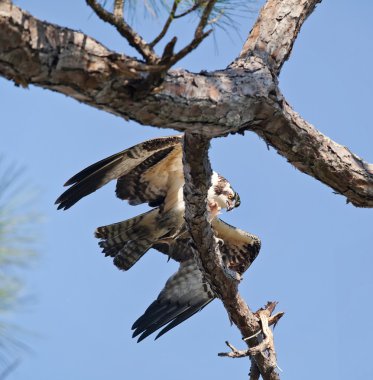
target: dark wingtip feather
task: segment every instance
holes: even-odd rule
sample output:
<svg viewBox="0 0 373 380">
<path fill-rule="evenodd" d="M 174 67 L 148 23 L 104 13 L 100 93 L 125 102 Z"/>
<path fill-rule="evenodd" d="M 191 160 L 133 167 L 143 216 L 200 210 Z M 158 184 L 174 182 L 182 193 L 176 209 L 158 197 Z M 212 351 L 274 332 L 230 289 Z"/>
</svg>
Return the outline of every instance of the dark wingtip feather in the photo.
<svg viewBox="0 0 373 380">
<path fill-rule="evenodd" d="M 67 205 L 66 201 L 65 201 L 59 197 L 55 202 L 54 204 L 57 205 L 57 210 L 66 210 L 72 206 L 68 204 Z"/>
<path fill-rule="evenodd" d="M 134 332 L 133 330 L 132 337 L 133 338 L 137 337 L 140 333 L 141 332 L 136 329 Z"/>
<path fill-rule="evenodd" d="M 149 337 L 147 336 L 151 334 L 147 334 L 143 333 L 137 340 L 137 343 L 139 343 L 147 337 Z"/>
<path fill-rule="evenodd" d="M 71 178 L 62 185 L 65 187 L 75 184 L 73 183 L 76 183 L 76 179 L 75 181 L 73 176 L 72 178 Z"/>
<path fill-rule="evenodd" d="M 57 202 L 56 200 L 55 204 L 58 204 L 57 210 L 66 210 L 73 206 L 76 202 L 71 202 L 63 201 Z"/>
<path fill-rule="evenodd" d="M 159 332 L 155 338 L 155 340 L 156 340 L 166 333 L 186 320 L 191 317 L 195 314 L 200 311 L 212 301 L 212 299 L 207 302 L 202 302 L 198 304 L 193 307 L 186 310 L 171 321 Z"/>
</svg>

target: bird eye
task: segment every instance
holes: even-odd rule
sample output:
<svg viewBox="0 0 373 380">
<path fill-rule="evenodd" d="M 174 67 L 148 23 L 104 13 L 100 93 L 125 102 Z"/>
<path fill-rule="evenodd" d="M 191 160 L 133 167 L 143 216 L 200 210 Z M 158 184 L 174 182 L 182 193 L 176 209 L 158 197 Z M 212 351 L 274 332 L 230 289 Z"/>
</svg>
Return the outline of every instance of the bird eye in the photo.
<svg viewBox="0 0 373 380">
<path fill-rule="evenodd" d="M 228 199 L 232 200 L 234 197 L 232 194 L 229 194 L 228 197 Z"/>
</svg>

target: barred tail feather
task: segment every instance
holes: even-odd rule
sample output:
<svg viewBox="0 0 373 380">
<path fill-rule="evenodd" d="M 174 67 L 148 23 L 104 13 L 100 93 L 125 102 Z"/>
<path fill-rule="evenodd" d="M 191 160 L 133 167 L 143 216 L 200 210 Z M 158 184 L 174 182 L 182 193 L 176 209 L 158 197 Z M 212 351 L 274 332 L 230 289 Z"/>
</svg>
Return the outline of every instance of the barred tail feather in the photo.
<svg viewBox="0 0 373 380">
<path fill-rule="evenodd" d="M 130 241 L 114 256 L 113 262 L 119 269 L 126 270 L 130 269 L 152 246 L 152 242 L 147 239 L 136 241 Z"/>
<path fill-rule="evenodd" d="M 157 208 L 148 212 L 124 221 L 106 226 L 98 227 L 95 232 L 95 237 L 100 239 L 99 245 L 106 256 L 114 257 L 114 263 L 119 269 L 126 270 L 130 269 L 152 246 L 159 238 L 167 232 L 157 221 L 159 214 L 159 209 Z"/>
</svg>

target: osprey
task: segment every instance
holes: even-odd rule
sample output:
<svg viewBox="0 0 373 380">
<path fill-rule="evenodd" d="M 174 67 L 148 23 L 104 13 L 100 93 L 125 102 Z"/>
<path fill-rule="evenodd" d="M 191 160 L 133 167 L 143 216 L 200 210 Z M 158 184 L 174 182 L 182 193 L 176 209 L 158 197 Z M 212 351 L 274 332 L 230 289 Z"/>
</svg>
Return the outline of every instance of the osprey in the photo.
<svg viewBox="0 0 373 380">
<path fill-rule="evenodd" d="M 120 269 L 128 271 L 150 248 L 154 248 L 180 263 L 179 269 L 167 282 L 157 299 L 133 325 L 134 336 L 141 334 L 139 341 L 160 328 L 167 325 L 158 335 L 158 337 L 194 314 L 213 300 L 215 296 L 199 270 L 194 258 L 192 240 L 185 226 L 184 215 L 185 207 L 183 197 L 184 176 L 183 176 L 181 136 L 170 136 L 146 141 L 104 159 L 79 172 L 66 182 L 65 186 L 72 186 L 57 199 L 58 209 L 68 209 L 82 198 L 100 188 L 112 180 L 117 179 L 116 194 L 120 199 L 126 200 L 132 205 L 146 203 L 153 208 L 149 211 L 133 218 L 106 226 L 98 227 L 95 232 L 95 236 L 100 239 L 99 244 L 106 256 L 113 257 L 114 264 Z M 214 234 L 224 242 L 220 249 L 223 263 L 226 267 L 241 274 L 248 268 L 258 254 L 260 247 L 260 240 L 255 236 L 238 229 L 220 220 L 217 216 L 222 208 L 229 211 L 240 205 L 240 198 L 225 178 L 213 171 L 211 179 L 212 184 L 208 192 L 207 207 Z"/>
</svg>

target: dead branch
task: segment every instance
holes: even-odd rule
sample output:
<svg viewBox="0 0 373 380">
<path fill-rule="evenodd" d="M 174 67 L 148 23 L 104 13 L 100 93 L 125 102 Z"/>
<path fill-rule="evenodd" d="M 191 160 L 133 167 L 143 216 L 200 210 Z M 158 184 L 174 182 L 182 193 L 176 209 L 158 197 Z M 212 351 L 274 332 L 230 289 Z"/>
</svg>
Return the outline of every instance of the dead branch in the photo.
<svg viewBox="0 0 373 380">
<path fill-rule="evenodd" d="M 270 326 L 274 325 L 274 328 L 278 322 L 282 317 L 285 313 L 283 312 L 279 312 L 274 315 L 269 315 L 268 318 L 268 326 Z M 248 337 L 244 337 L 243 340 L 246 341 L 251 339 L 257 336 L 264 331 L 261 328 L 252 335 Z M 259 316 L 259 311 L 265 309 L 261 309 L 254 313 L 254 315 Z M 272 309 L 271 314 L 273 311 Z M 273 303 L 276 304 L 278 303 Z"/>
<path fill-rule="evenodd" d="M 251 130 L 256 133 L 301 171 L 321 181 L 358 207 L 373 207 L 373 166 L 321 133 L 313 126 L 305 121 L 286 103 L 270 71 L 257 60 L 236 62 L 230 69 L 210 73 L 194 74 L 180 70 L 169 71 L 162 86 L 154 93 L 133 100 L 139 83 L 154 69 L 154 65 L 147 65 L 128 57 L 112 52 L 91 38 L 81 33 L 37 20 L 26 12 L 8 3 L 2 2 L 0 6 L 0 35 L 7 35 L 6 39 L 0 39 L 0 75 L 24 86 L 33 84 L 62 93 L 97 108 L 140 123 L 165 128 L 173 128 L 180 131 L 192 131 L 212 137 Z M 293 33 L 283 38 L 296 38 Z M 44 46 L 40 51 L 36 46 Z M 236 96 L 232 102 L 232 92 Z"/>
<path fill-rule="evenodd" d="M 216 254 L 217 246 L 209 223 L 207 219 L 206 195 L 210 186 L 211 168 L 208 157 L 209 139 L 204 136 L 186 132 L 183 139 L 183 162 L 185 181 L 184 189 L 185 211 L 185 219 L 195 245 L 198 249 L 196 260 L 214 292 L 222 301 L 231 321 L 237 326 L 243 337 L 251 336 L 262 328 L 257 317 L 251 311 L 238 292 L 238 283 L 227 276 L 221 264 L 219 255 Z M 267 356 L 262 350 L 254 353 L 252 357 L 259 369 L 263 379 L 279 379 L 275 364 L 267 360 Z M 260 343 L 255 336 L 246 342 L 249 347 L 255 347 Z M 269 303 L 265 309 L 271 308 L 273 303 Z"/>
<path fill-rule="evenodd" d="M 225 344 L 232 350 L 229 352 L 224 352 L 218 353 L 218 356 L 223 357 L 236 358 L 240 358 L 244 357 L 251 356 L 249 349 L 241 350 L 240 350 L 236 348 L 230 343 L 227 341 L 225 341 Z"/>
<path fill-rule="evenodd" d="M 242 339 L 247 341 L 255 337 L 260 333 L 262 333 L 264 339 L 259 343 L 257 345 L 245 350 L 239 350 L 227 341 L 226 344 L 231 350 L 230 352 L 222 352 L 217 355 L 221 357 L 238 358 L 257 355 L 258 353 L 267 352 L 267 360 L 273 368 L 277 367 L 276 355 L 274 345 L 273 334 L 269 327 L 271 324 L 275 324 L 285 314 L 282 312 L 278 313 L 274 316 L 270 317 L 277 303 L 275 302 L 268 302 L 266 306 L 254 313 L 258 318 L 260 322 L 260 329 L 254 334 L 247 338 Z M 254 377 L 255 373 L 255 369 L 252 369 L 251 372 Z"/>
<path fill-rule="evenodd" d="M 145 59 L 148 65 L 110 51 L 97 42 L 81 33 L 40 21 L 6 1 L 0 3 L 0 34 L 8 38 L 0 38 L 0 75 L 23 85 L 33 84 L 63 93 L 87 104 L 144 124 L 185 131 L 184 146 L 184 172 L 186 180 L 184 195 L 186 203 L 186 221 L 198 249 L 197 260 L 212 288 L 223 302 L 230 318 L 246 339 L 249 349 L 244 351 L 229 345 L 232 351 L 228 357 L 237 357 L 244 352 L 252 358 L 250 379 L 258 379 L 258 369 L 264 379 L 278 379 L 273 336 L 269 326 L 276 323 L 283 314 L 271 316 L 272 310 L 268 306 L 254 315 L 238 293 L 237 283 L 227 277 L 215 254 L 216 246 L 206 215 L 206 194 L 210 184 L 211 168 L 207 157 L 209 138 L 249 130 L 256 133 L 301 171 L 318 179 L 346 197 L 354 206 L 373 207 L 373 166 L 322 134 L 293 111 L 279 91 L 277 78 L 283 64 L 289 56 L 298 33 L 306 18 L 311 14 L 319 0 L 268 0 L 259 17 L 237 60 L 226 70 L 209 73 L 193 74 L 180 70 L 168 72 L 161 86 L 134 101 L 138 89 L 149 73 L 164 72 L 172 65 L 198 46 L 211 30 L 205 31 L 215 0 L 209 0 L 206 4 L 192 41 L 174 55 L 175 38 L 168 43 L 160 59 L 152 48 L 166 34 L 172 19 L 188 14 L 200 6 L 200 1 L 179 16 L 172 10 L 161 32 L 150 45 L 123 20 L 123 1 L 115 1 L 114 13 L 108 12 L 94 0 L 86 1 L 101 19 L 113 25 Z M 264 339 L 259 341 L 257 334 L 262 334 Z"/>
</svg>

